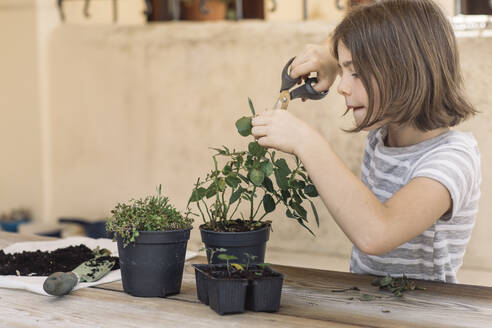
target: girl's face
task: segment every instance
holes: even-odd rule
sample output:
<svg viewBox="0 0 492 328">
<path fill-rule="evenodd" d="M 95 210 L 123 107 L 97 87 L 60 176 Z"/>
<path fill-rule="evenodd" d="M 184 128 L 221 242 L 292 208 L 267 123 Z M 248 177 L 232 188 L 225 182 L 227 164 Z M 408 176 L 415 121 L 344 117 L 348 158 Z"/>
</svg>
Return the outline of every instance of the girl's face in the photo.
<svg viewBox="0 0 492 328">
<path fill-rule="evenodd" d="M 348 110 L 352 110 L 356 125 L 360 125 L 366 115 L 369 104 L 369 98 L 366 90 L 357 72 L 356 72 L 352 63 L 352 55 L 349 49 L 340 41 L 338 44 L 338 52 L 340 73 L 340 81 L 337 89 L 338 93 L 345 97 L 346 106 Z M 374 107 L 374 114 L 377 110 L 379 106 L 378 95 L 378 90 L 375 90 Z M 364 130 L 372 130 L 381 126 L 383 124 L 376 124 Z"/>
</svg>

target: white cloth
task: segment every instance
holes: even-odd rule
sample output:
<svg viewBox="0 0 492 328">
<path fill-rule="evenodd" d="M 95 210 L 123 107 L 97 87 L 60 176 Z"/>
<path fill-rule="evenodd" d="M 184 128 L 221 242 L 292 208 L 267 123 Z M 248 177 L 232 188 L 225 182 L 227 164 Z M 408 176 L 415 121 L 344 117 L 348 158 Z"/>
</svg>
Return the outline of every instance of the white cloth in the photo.
<svg viewBox="0 0 492 328">
<path fill-rule="evenodd" d="M 50 241 L 32 241 L 15 243 L 3 249 L 6 254 L 18 253 L 24 251 L 53 251 L 59 248 L 64 248 L 70 246 L 77 246 L 82 244 L 93 250 L 97 247 L 109 249 L 114 257 L 118 255 L 117 243 L 110 239 L 104 238 L 96 239 L 85 237 L 71 237 Z M 43 295 L 50 296 L 43 290 L 43 286 L 46 276 L 30 276 L 0 275 L 0 288 L 22 289 Z M 99 280 L 94 282 L 86 282 L 80 283 L 75 286 L 74 290 L 115 281 L 121 280 L 121 273 L 119 269 L 111 272 Z M 198 254 L 187 250 L 186 255 L 186 260 L 189 260 Z"/>
</svg>

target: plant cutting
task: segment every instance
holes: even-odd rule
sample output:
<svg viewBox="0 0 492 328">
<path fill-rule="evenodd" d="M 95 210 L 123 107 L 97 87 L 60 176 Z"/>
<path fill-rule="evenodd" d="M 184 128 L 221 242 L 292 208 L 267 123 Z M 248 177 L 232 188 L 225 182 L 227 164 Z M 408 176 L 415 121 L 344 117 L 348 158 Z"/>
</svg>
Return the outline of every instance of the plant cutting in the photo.
<svg viewBox="0 0 492 328">
<path fill-rule="evenodd" d="M 157 195 L 135 200 L 133 199 L 126 203 L 118 203 L 111 212 L 112 216 L 107 218 L 106 227 L 108 232 L 114 233 L 113 240 L 117 240 L 123 287 L 124 291 L 130 295 L 144 297 L 166 297 L 180 292 L 187 244 L 192 227 L 193 219 L 183 215 L 169 203 L 169 199 L 161 195 L 161 186 L 159 185 Z"/>
<path fill-rule="evenodd" d="M 279 310 L 281 293 L 283 281 L 283 275 L 270 269 L 268 264 L 262 263 L 258 263 L 250 265 L 250 261 L 246 265 L 233 262 L 238 259 L 236 256 L 223 253 L 218 255 L 227 264 L 210 264 L 206 265 L 194 264 L 198 296 L 200 301 L 207 304 L 219 314 L 234 313 L 238 313 L 242 312 L 246 309 L 254 311 L 271 312 L 275 312 Z M 243 254 L 248 258 L 249 254 Z M 202 290 L 202 295 L 198 292 Z"/>
<path fill-rule="evenodd" d="M 245 151 L 230 150 L 227 146 L 212 149 L 216 152 L 212 157 L 214 168 L 203 178 L 198 178 L 192 191 L 187 207 L 187 215 L 195 215 L 202 218 L 203 223 L 200 227 L 202 239 L 207 249 L 207 256 L 210 257 L 209 249 L 226 248 L 229 254 L 239 257 L 239 263 L 246 263 L 247 259 L 243 254 L 247 253 L 256 256 L 256 261 L 260 263 L 264 262 L 265 249 L 272 222 L 266 218 L 270 213 L 283 206 L 287 217 L 295 220 L 304 228 L 314 235 L 311 229 L 307 226 L 308 214 L 304 204 L 309 203 L 318 226 L 319 220 L 315 205 L 310 198 L 318 196 L 317 191 L 300 160 L 294 155 L 294 168 L 289 167 L 286 159 L 277 157 L 276 152 L 268 150 L 252 140 Z M 251 135 L 251 117 L 243 117 L 236 121 L 236 127 L 240 135 L 246 137 Z M 218 256 L 213 259 L 211 263 L 223 263 Z M 249 98 L 250 111 L 255 115 L 255 109 Z"/>
</svg>

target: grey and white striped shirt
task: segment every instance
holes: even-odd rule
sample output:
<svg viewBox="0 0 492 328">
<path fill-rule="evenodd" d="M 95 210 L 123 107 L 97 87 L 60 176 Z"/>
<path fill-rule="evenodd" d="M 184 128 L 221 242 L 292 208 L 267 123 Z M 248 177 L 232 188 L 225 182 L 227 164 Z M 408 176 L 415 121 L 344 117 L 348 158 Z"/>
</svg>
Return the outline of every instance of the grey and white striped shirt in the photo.
<svg viewBox="0 0 492 328">
<path fill-rule="evenodd" d="M 481 178 L 480 165 L 480 156 L 476 141 L 471 133 L 449 131 L 429 140 L 407 147 L 388 147 L 383 144 L 387 131 L 385 127 L 370 131 L 367 137 L 365 153 L 363 158 L 361 180 L 384 204 L 396 192 L 416 177 L 426 177 L 438 181 L 448 189 L 452 199 L 452 211 L 435 221 L 433 225 L 417 237 L 384 254 L 377 256 L 368 255 L 353 247 L 350 266 L 351 272 L 379 275 L 389 274 L 395 277 L 405 275 L 410 278 L 417 279 L 436 280 L 448 282 L 457 282 L 456 274 L 463 262 L 466 247 L 470 239 L 478 208 Z"/>
</svg>

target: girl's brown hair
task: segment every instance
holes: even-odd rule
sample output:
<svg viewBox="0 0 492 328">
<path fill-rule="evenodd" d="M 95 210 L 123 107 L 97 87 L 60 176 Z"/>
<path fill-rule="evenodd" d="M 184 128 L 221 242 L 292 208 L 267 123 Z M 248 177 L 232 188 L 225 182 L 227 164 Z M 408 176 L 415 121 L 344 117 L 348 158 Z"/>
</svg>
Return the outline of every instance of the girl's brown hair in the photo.
<svg viewBox="0 0 492 328">
<path fill-rule="evenodd" d="M 462 79 L 456 42 L 451 25 L 438 6 L 430 0 L 387 0 L 368 5 L 355 7 L 336 28 L 332 37 L 334 54 L 338 61 L 338 45 L 341 41 L 351 52 L 353 65 L 367 91 L 369 98 L 368 112 L 362 123 L 349 132 L 357 132 L 387 119 L 392 123 L 405 125 L 410 123 L 420 130 L 426 131 L 438 128 L 454 126 L 477 112 L 467 100 L 462 90 Z M 379 93 L 380 106 L 374 114 L 374 94 L 377 89 Z"/>
</svg>

